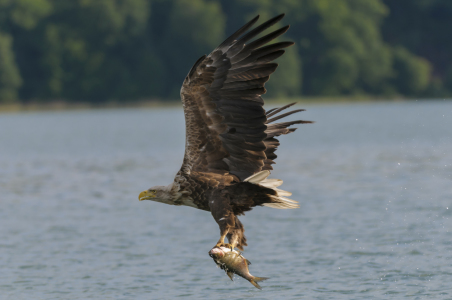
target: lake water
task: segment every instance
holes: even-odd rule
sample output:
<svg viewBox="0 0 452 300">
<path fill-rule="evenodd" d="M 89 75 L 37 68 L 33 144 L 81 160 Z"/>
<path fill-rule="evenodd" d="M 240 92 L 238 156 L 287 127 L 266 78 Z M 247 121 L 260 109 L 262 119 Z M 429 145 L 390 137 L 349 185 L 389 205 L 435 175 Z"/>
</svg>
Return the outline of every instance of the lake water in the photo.
<svg viewBox="0 0 452 300">
<path fill-rule="evenodd" d="M 180 167 L 184 150 L 184 122 L 182 109 L 138 109 L 0 114 L 0 299 L 359 299 L 452 299 L 452 101 L 422 101 L 405 103 L 356 104 L 331 106 L 307 106 L 308 111 L 298 114 L 305 120 L 316 120 L 315 124 L 301 125 L 296 133 L 282 137 L 275 169 L 270 177 L 284 179 L 283 189 L 293 192 L 292 198 L 300 202 L 300 210 L 280 210 L 258 207 L 242 218 L 249 244 L 243 255 L 253 263 L 250 268 L 251 274 L 272 278 L 262 283 L 262 292 L 240 277 L 233 282 L 217 267 L 207 253 L 219 238 L 219 228 L 209 213 L 188 207 L 176 207 L 137 199 L 139 192 L 152 186 L 169 184 Z"/>
</svg>

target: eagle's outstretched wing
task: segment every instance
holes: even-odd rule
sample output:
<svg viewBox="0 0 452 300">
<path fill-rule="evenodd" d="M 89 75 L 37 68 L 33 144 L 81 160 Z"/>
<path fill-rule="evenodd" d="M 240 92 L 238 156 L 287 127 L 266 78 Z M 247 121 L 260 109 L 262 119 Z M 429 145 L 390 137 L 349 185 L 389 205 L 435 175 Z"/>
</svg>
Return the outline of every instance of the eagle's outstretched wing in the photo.
<svg viewBox="0 0 452 300">
<path fill-rule="evenodd" d="M 264 86 L 278 65 L 271 62 L 284 53 L 283 48 L 293 45 L 293 42 L 280 42 L 263 46 L 287 31 L 289 26 L 283 27 L 249 43 L 248 42 L 262 32 L 282 19 L 283 14 L 269 20 L 252 30 L 248 31 L 257 20 L 257 16 L 220 44 L 210 55 L 201 57 L 194 65 L 185 79 L 181 91 L 186 123 L 186 142 L 184 162 L 181 171 L 187 174 L 193 171 L 223 174 L 229 173 L 235 175 L 241 181 L 264 169 L 271 169 L 271 165 L 278 142 L 274 137 L 289 132 L 287 126 L 304 121 L 297 121 L 282 125 L 268 123 L 280 118 L 267 119 L 262 96 L 266 91 Z M 272 111 L 272 116 L 279 111 Z"/>
</svg>

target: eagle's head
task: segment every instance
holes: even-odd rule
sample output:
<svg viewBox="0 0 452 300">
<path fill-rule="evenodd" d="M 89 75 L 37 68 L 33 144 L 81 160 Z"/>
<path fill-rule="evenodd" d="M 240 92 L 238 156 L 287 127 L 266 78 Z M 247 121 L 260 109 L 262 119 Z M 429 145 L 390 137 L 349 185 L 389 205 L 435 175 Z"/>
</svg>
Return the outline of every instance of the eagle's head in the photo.
<svg viewBox="0 0 452 300">
<path fill-rule="evenodd" d="M 172 185 L 168 186 L 157 186 L 151 187 L 151 188 L 140 193 L 138 197 L 140 201 L 145 200 L 150 200 L 169 204 L 173 204 L 174 200 L 174 196 L 171 189 Z"/>
</svg>

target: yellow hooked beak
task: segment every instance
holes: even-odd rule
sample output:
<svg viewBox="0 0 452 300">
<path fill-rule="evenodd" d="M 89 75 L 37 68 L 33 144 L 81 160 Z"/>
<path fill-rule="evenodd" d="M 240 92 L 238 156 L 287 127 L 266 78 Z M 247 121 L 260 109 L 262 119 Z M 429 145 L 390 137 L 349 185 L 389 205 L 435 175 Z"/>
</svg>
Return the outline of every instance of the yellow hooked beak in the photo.
<svg viewBox="0 0 452 300">
<path fill-rule="evenodd" d="M 151 198 L 155 198 L 156 196 L 155 191 L 151 190 L 146 190 L 140 193 L 138 199 L 139 197 L 139 201 L 146 200 L 150 200 Z"/>
</svg>

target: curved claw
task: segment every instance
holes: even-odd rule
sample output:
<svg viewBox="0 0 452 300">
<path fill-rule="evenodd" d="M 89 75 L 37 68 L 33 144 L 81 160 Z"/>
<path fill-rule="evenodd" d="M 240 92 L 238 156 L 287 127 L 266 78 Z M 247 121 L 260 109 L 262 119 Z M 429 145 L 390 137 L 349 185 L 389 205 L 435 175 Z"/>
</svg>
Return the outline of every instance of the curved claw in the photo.
<svg viewBox="0 0 452 300">
<path fill-rule="evenodd" d="M 214 248 L 216 247 L 219 248 L 223 247 L 231 249 L 232 252 L 234 250 L 234 246 L 232 244 L 226 243 L 220 243 L 220 242 L 216 244 Z"/>
</svg>

